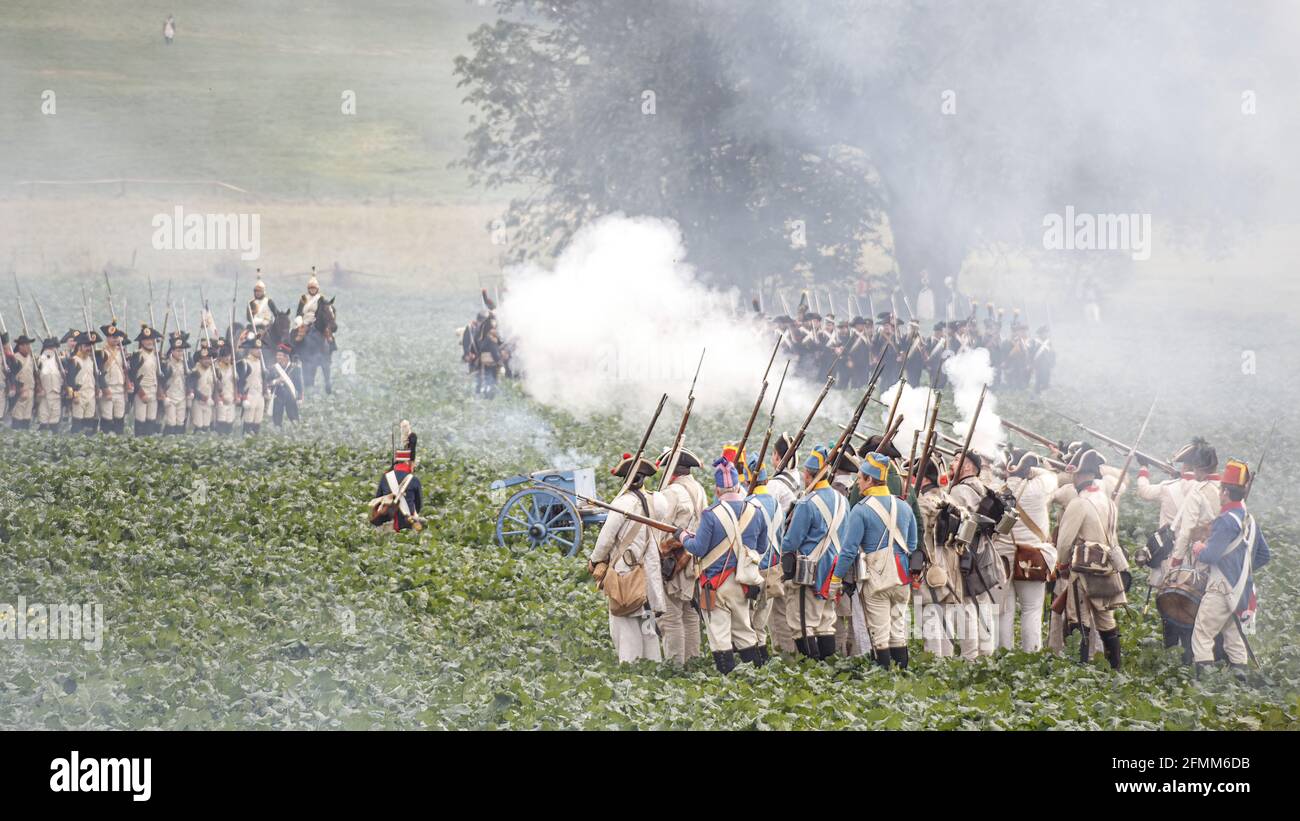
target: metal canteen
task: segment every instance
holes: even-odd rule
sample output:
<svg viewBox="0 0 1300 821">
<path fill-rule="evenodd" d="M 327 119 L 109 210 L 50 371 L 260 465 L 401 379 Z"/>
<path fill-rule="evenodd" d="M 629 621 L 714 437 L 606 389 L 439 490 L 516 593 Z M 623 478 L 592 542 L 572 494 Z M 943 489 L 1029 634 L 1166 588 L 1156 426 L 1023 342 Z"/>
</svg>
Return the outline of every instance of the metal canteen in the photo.
<svg viewBox="0 0 1300 821">
<path fill-rule="evenodd" d="M 977 534 L 978 524 L 976 517 L 966 512 L 963 516 L 957 532 L 953 540 L 964 546 L 969 546 L 975 538 Z"/>
<path fill-rule="evenodd" d="M 796 560 L 795 575 L 794 580 L 796 584 L 804 586 L 816 586 L 817 568 L 816 563 L 812 561 L 811 556 L 805 555 L 797 555 Z"/>
<path fill-rule="evenodd" d="M 1013 508 L 1007 508 L 1004 511 L 995 528 L 996 532 L 1000 535 L 1006 535 L 1010 534 L 1019 518 L 1018 512 Z"/>
</svg>

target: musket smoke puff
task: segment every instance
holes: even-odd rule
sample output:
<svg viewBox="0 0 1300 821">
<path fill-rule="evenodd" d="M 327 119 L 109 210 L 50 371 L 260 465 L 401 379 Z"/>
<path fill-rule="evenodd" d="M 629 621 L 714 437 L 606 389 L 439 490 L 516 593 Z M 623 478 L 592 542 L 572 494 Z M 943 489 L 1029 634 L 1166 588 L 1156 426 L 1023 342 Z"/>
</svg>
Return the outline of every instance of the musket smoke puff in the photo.
<svg viewBox="0 0 1300 821">
<path fill-rule="evenodd" d="M 639 414 L 652 407 L 665 390 L 677 401 L 683 400 L 703 349 L 709 349 L 700 370 L 696 409 L 712 411 L 748 409 L 771 352 L 772 336 L 746 312 L 737 314 L 737 292 L 714 290 L 697 281 L 694 268 L 685 262 L 686 253 L 678 226 L 669 220 L 613 214 L 593 221 L 578 231 L 556 260 L 552 271 L 531 264 L 507 270 L 509 294 L 496 314 L 506 337 L 513 339 L 525 389 L 534 399 L 584 418 L 599 413 Z M 781 398 L 782 414 L 794 415 L 805 409 L 817 392 L 806 382 L 796 386 L 792 378 Z"/>
<path fill-rule="evenodd" d="M 959 415 L 953 425 L 954 434 L 960 438 L 966 435 L 983 386 L 993 384 L 995 372 L 991 364 L 988 349 L 975 348 L 954 356 L 944 363 L 943 368 L 953 388 L 953 398 Z M 970 446 L 971 450 L 985 456 L 996 457 L 1000 452 L 1006 437 L 1000 418 L 996 413 L 997 400 L 991 390 L 985 398 Z"/>
</svg>

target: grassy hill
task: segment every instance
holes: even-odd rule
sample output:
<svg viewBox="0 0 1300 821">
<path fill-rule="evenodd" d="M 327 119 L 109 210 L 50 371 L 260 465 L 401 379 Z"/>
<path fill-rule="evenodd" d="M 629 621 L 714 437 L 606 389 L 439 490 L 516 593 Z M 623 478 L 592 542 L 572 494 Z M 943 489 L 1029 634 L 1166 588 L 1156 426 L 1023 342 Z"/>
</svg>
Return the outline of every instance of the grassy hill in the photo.
<svg viewBox="0 0 1300 821">
<path fill-rule="evenodd" d="M 459 154 L 468 116 L 452 76 L 452 59 L 466 48 L 466 34 L 493 17 L 491 4 L 454 0 L 377 0 L 364 4 L 340 2 L 291 3 L 280 0 L 233 0 L 217 3 L 93 0 L 81 3 L 14 0 L 5 4 L 0 32 L 0 97 L 6 110 L 0 128 L 0 181 L 110 177 L 215 178 L 266 196 L 413 196 L 447 202 L 477 201 L 481 195 L 468 189 L 463 173 L 446 168 Z M 176 16 L 178 32 L 173 46 L 164 46 L 161 27 L 168 13 Z M 356 115 L 341 114 L 343 91 L 356 92 Z M 56 114 L 41 112 L 42 91 L 55 92 Z"/>
</svg>

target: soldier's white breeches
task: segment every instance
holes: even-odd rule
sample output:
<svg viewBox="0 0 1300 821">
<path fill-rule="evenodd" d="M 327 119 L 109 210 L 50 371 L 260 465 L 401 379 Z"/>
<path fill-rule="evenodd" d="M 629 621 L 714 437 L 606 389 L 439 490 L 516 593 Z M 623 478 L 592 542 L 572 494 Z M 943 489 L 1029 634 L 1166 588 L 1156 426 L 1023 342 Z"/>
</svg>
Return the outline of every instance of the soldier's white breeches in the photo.
<svg viewBox="0 0 1300 821">
<path fill-rule="evenodd" d="M 799 586 L 791 581 L 786 581 L 786 589 L 785 604 L 787 623 L 795 639 L 804 637 L 801 627 L 800 603 L 801 589 L 803 590 L 803 619 L 808 637 L 819 636 L 835 636 L 836 614 L 834 601 L 818 598 L 812 588 Z"/>
<path fill-rule="evenodd" d="M 794 644 L 794 637 L 786 613 L 789 600 L 785 595 L 771 600 L 771 610 L 768 623 L 774 649 L 788 653 L 794 653 L 797 649 Z"/>
<path fill-rule="evenodd" d="M 910 586 L 905 583 L 873 593 L 866 598 L 866 621 L 873 648 L 877 650 L 906 647 L 908 634 Z"/>
<path fill-rule="evenodd" d="M 261 393 L 257 393 L 246 398 L 243 403 L 243 420 L 245 424 L 261 424 L 265 415 L 266 405 L 266 399 Z"/>
<path fill-rule="evenodd" d="M 771 622 L 772 607 L 774 600 L 762 594 L 757 601 L 751 605 L 751 623 L 760 646 L 766 646 L 769 633 L 768 629 Z"/>
<path fill-rule="evenodd" d="M 77 392 L 73 400 L 71 415 L 73 419 L 82 420 L 95 418 L 97 414 L 97 402 L 94 390 L 81 389 Z"/>
<path fill-rule="evenodd" d="M 620 663 L 631 662 L 642 659 L 657 661 L 661 659 L 658 635 L 655 630 L 653 614 L 643 617 L 622 617 L 609 614 L 610 631 Z"/>
<path fill-rule="evenodd" d="M 1007 594 L 999 605 L 998 620 L 999 646 L 1009 649 L 1014 647 L 1014 632 L 1015 612 L 1018 605 L 1020 611 L 1021 649 L 1026 652 L 1038 652 L 1042 646 L 1042 615 L 1045 598 L 1045 583 L 1036 581 L 1012 581 L 1006 585 L 1009 589 Z"/>
<path fill-rule="evenodd" d="M 951 657 L 954 653 L 952 638 L 956 633 L 956 624 L 960 609 L 960 605 L 952 604 L 925 603 L 922 608 L 922 632 L 925 650 L 941 658 Z"/>
<path fill-rule="evenodd" d="M 134 403 L 134 418 L 137 423 L 152 422 L 156 421 L 158 417 L 159 403 L 157 399 L 151 399 L 143 401 L 137 396 Z"/>
<path fill-rule="evenodd" d="M 27 396 L 17 399 L 12 407 L 11 416 L 13 420 L 22 422 L 31 420 L 33 416 L 35 404 L 34 405 L 35 396 L 29 393 Z"/>
<path fill-rule="evenodd" d="M 110 386 L 107 397 L 99 398 L 99 409 L 100 419 L 108 421 L 124 418 L 126 409 L 126 396 L 125 389 L 119 386 L 115 388 Z"/>
<path fill-rule="evenodd" d="M 191 420 L 195 428 L 205 429 L 211 426 L 214 415 L 214 408 L 209 403 L 196 398 L 192 406 L 191 413 Z"/>
<path fill-rule="evenodd" d="M 683 665 L 687 660 L 701 656 L 700 618 L 690 602 L 670 595 L 665 597 L 666 608 L 660 623 L 664 640 L 664 652 L 667 659 Z"/>
<path fill-rule="evenodd" d="M 704 614 L 710 649 L 715 652 L 746 649 L 757 645 L 757 637 L 752 625 L 749 601 L 745 596 L 743 588 L 732 573 L 717 590 L 716 608 Z"/>
<path fill-rule="evenodd" d="M 1234 604 L 1231 594 L 1231 587 L 1222 573 L 1216 567 L 1210 571 L 1205 592 L 1200 603 L 1195 620 L 1192 636 L 1192 650 L 1194 662 L 1212 662 L 1214 658 L 1214 641 L 1216 636 L 1222 635 L 1225 654 L 1231 664 L 1246 664 L 1248 657 L 1244 642 L 1233 620 Z"/>
<path fill-rule="evenodd" d="M 41 397 L 38 408 L 38 423 L 43 425 L 56 424 L 60 421 L 62 416 L 61 399 L 58 395 L 47 395 Z"/>
<path fill-rule="evenodd" d="M 164 424 L 173 427 L 181 427 L 185 425 L 186 419 L 186 408 L 184 397 L 177 399 L 168 398 L 164 404 Z"/>
<path fill-rule="evenodd" d="M 961 656 L 964 660 L 973 661 L 978 657 L 992 655 L 996 647 L 996 607 L 991 594 L 986 592 L 974 597 L 967 596 L 963 601 L 961 612 L 962 619 L 959 625 L 960 630 Z"/>
<path fill-rule="evenodd" d="M 224 424 L 233 424 L 235 417 L 235 407 L 233 403 L 224 403 L 219 405 L 215 406 L 214 413 L 215 421 Z"/>
</svg>

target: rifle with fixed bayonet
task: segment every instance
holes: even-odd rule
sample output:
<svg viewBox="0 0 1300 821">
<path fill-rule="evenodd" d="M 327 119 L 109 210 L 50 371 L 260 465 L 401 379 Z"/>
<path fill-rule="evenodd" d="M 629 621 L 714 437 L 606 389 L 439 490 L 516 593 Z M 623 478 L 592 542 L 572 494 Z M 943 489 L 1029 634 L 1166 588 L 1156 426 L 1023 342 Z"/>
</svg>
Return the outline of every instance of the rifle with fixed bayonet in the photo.
<svg viewBox="0 0 1300 821">
<path fill-rule="evenodd" d="M 1157 393 L 1150 406 L 1147 414 L 1132 447 L 1128 451 L 1126 458 L 1120 470 L 1120 474 L 1114 490 L 1111 495 L 1111 501 L 1114 502 L 1120 494 L 1127 478 L 1127 470 L 1130 465 L 1151 418 L 1158 399 Z"/>
<path fill-rule="evenodd" d="M 737 459 L 743 472 L 745 459 L 744 448 L 747 443 L 769 384 L 768 378 L 772 366 L 779 349 L 780 340 L 774 348 L 764 373 L 759 394 L 752 409 L 743 434 L 737 447 Z"/>
<path fill-rule="evenodd" d="M 961 475 L 975 430 L 982 408 L 988 385 L 986 384 L 982 386 L 980 395 L 964 442 L 958 460 L 953 476 L 954 481 L 960 481 Z"/>
<path fill-rule="evenodd" d="M 1080 421 L 1058 411 L 1049 409 L 1053 413 L 1065 419 L 1087 433 L 1101 440 L 1122 452 L 1129 450 L 1129 445 L 1122 442 L 1085 425 Z M 1171 464 L 1139 450 L 1134 452 L 1135 456 L 1160 468 L 1175 477 L 1181 476 L 1181 472 Z"/>
<path fill-rule="evenodd" d="M 622 495 L 628 491 L 635 477 L 637 464 L 644 453 L 645 448 L 666 403 L 668 397 L 666 393 L 662 395 L 650 422 L 634 455 L 628 473 L 620 490 L 615 498 Z"/>
<path fill-rule="evenodd" d="M 878 363 L 865 392 L 860 400 L 848 425 L 844 427 L 838 439 L 825 462 L 810 482 L 804 487 L 800 497 L 806 496 L 826 474 L 829 470 L 833 476 L 834 467 L 843 451 L 846 444 L 856 429 L 867 406 L 883 368 L 883 363 Z M 790 510 L 791 516 L 795 506 L 791 504 Z"/>
<path fill-rule="evenodd" d="M 695 399 L 694 391 L 706 349 L 703 349 L 688 395 L 688 399 L 674 439 L 668 461 L 660 478 L 658 490 L 662 491 L 671 479 L 679 460 L 681 450 L 684 443 L 684 434 L 689 421 Z"/>
<path fill-rule="evenodd" d="M 779 475 L 785 468 L 802 442 L 807 429 L 835 381 L 834 368 L 832 367 L 820 392 L 807 416 L 786 451 L 780 458 L 775 466 L 773 475 Z"/>
<path fill-rule="evenodd" d="M 777 404 L 781 393 L 790 362 L 787 359 L 771 408 L 767 429 L 758 453 L 756 468 L 751 475 L 747 493 L 752 494 L 758 484 L 758 475 L 762 468 L 774 429 Z"/>
</svg>

